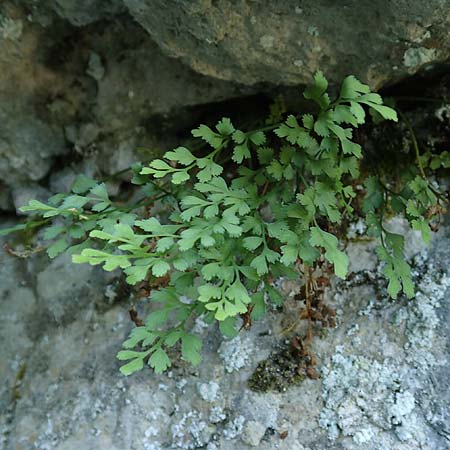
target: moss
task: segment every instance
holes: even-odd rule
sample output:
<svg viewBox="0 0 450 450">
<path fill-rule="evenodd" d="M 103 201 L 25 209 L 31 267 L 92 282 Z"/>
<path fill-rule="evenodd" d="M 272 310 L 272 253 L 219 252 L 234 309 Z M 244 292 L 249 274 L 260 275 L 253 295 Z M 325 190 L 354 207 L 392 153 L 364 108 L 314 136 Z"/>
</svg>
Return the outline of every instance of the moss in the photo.
<svg viewBox="0 0 450 450">
<path fill-rule="evenodd" d="M 27 367 L 25 363 L 23 363 L 20 367 L 16 375 L 15 381 L 11 392 L 12 401 L 15 403 L 16 402 L 21 398 L 21 394 L 20 389 L 22 382 L 25 376 Z"/>
<path fill-rule="evenodd" d="M 275 391 L 282 392 L 286 391 L 289 386 L 300 384 L 305 378 L 303 367 L 304 358 L 299 357 L 297 353 L 290 348 L 283 348 L 278 352 L 272 354 L 265 360 L 260 362 L 248 382 L 249 387 L 254 391 L 259 392 Z"/>
</svg>

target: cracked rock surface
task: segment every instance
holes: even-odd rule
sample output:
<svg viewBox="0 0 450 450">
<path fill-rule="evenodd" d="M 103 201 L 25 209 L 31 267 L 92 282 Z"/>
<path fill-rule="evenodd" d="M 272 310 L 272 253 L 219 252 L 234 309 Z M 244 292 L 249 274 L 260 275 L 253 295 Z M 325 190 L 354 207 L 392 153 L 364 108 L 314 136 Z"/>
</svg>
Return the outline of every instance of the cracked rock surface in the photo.
<svg viewBox="0 0 450 450">
<path fill-rule="evenodd" d="M 9 450 L 53 449 L 144 450 L 198 449 L 217 450 L 251 449 L 312 450 L 338 449 L 397 450 L 444 450 L 450 447 L 449 418 L 450 380 L 450 277 L 450 228 L 442 228 L 428 249 L 417 246 L 413 234 L 406 238 L 411 244 L 408 252 L 413 259 L 417 293 L 413 300 L 388 300 L 384 283 L 371 256 L 370 244 L 352 244 L 352 256 L 366 259 L 361 271 L 353 274 L 351 280 L 337 283 L 327 293 L 328 303 L 337 310 L 338 326 L 313 342 L 321 379 L 307 379 L 278 391 L 256 392 L 249 389 L 247 382 L 258 364 L 285 345 L 286 337 L 281 334 L 286 318 L 286 311 L 295 311 L 299 285 L 291 282 L 281 282 L 286 297 L 284 311 L 270 311 L 265 319 L 231 341 L 224 340 L 217 331 L 198 321 L 195 326 L 204 338 L 204 362 L 195 369 L 178 360 L 167 374 L 157 376 L 148 369 L 128 378 L 121 376 L 114 356 L 132 326 L 128 316 L 126 299 L 122 298 L 116 280 L 91 267 L 73 267 L 68 258 L 61 256 L 50 263 L 42 253 L 23 261 L 1 252 L 0 279 L 1 364 L 0 423 L 2 448 Z"/>
<path fill-rule="evenodd" d="M 238 81 L 247 84 L 263 82 L 286 85 L 304 84 L 316 70 L 321 69 L 330 74 L 331 82 L 336 83 L 350 72 L 378 88 L 415 71 L 427 64 L 448 59 L 450 46 L 448 30 L 450 23 L 448 0 L 415 1 L 403 0 L 394 2 L 389 0 L 332 2 L 321 0 L 271 2 L 238 0 L 234 2 L 226 0 L 211 1 L 199 0 L 123 0 L 130 12 L 167 54 L 177 57 L 198 72 L 221 79 Z"/>
<path fill-rule="evenodd" d="M 110 174 L 123 169 L 138 160 L 150 160 L 175 143 L 173 138 L 161 138 L 160 134 L 170 129 L 170 136 L 196 122 L 192 107 L 255 94 L 272 95 L 276 89 L 285 89 L 290 99 L 300 98 L 297 86 L 309 83 L 314 72 L 320 68 L 335 88 L 345 76 L 353 73 L 376 90 L 428 69 L 445 70 L 450 54 L 449 28 L 450 20 L 448 0 L 348 1 L 331 4 L 328 0 L 288 1 L 281 2 L 210 0 L 3 0 L 0 4 L 0 210 L 11 210 L 15 190 L 26 184 L 32 188 L 60 169 L 61 162 L 70 162 L 76 172 L 86 171 L 86 166 L 96 174 Z M 146 150 L 137 155 L 137 147 Z"/>
<path fill-rule="evenodd" d="M 203 363 L 195 369 L 176 359 L 169 373 L 157 376 L 148 369 L 127 378 L 121 375 L 115 355 L 133 326 L 128 315 L 129 293 L 116 273 L 108 274 L 89 266 L 74 266 L 66 255 L 50 262 L 43 251 L 23 260 L 1 251 L 6 238 L 0 238 L 0 450 L 237 450 L 443 450 L 450 449 L 450 226 L 439 230 L 428 250 L 419 246 L 417 236 L 410 233 L 408 255 L 413 261 L 417 294 L 413 300 L 389 300 L 371 244 L 349 243 L 347 249 L 353 273 L 349 281 L 336 283 L 326 292 L 327 304 L 336 310 L 338 326 L 313 340 L 320 378 L 291 383 L 280 377 L 276 390 L 252 391 L 248 382 L 261 362 L 273 360 L 272 356 L 289 353 L 289 337 L 282 333 L 299 311 L 300 282 L 279 281 L 286 299 L 282 309 L 271 309 L 265 318 L 232 340 L 223 339 L 219 331 L 197 319 L 195 330 L 204 340 Z M 323 69 L 333 87 L 351 72 L 378 89 L 427 68 L 442 67 L 450 55 L 448 0 L 355 1 L 331 2 L 326 0 L 295 2 L 185 0 L 2 0 L 0 8 L 0 229 L 14 225 L 16 210 L 31 198 L 45 199 L 53 193 L 67 191 L 78 173 L 103 179 L 139 160 L 146 161 L 178 143 L 179 134 L 226 106 L 224 102 L 213 111 L 216 102 L 240 98 L 239 115 L 248 95 L 273 93 L 274 85 L 281 89 L 305 83 L 316 69 Z M 439 124 L 432 136 L 428 127 L 414 125 L 419 139 L 433 148 L 429 139 L 445 144 L 448 131 L 449 105 L 443 103 L 435 113 Z M 119 190 L 121 180 L 107 186 L 113 193 Z M 437 88 L 432 96 L 449 97 Z M 357 238 L 361 227 L 356 223 L 353 230 Z M 300 324 L 291 331 L 302 333 Z"/>
</svg>

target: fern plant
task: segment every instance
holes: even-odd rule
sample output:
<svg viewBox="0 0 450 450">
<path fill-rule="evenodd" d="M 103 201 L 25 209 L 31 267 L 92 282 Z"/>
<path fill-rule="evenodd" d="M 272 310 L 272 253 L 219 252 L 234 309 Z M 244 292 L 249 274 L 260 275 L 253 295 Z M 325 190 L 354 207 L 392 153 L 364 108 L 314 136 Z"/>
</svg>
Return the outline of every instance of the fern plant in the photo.
<svg viewBox="0 0 450 450">
<path fill-rule="evenodd" d="M 32 199 L 22 210 L 35 214 L 27 223 L 0 232 L 4 234 L 32 227 L 45 227 L 44 238 L 52 242 L 47 249 L 51 258 L 65 251 L 72 253 L 74 263 L 101 264 L 106 271 L 122 269 L 129 284 L 165 279 L 165 286 L 151 292 L 150 301 L 158 303 L 160 308 L 149 314 L 144 325 L 134 328 L 117 357 L 126 362 L 120 369 L 126 376 L 143 368 L 145 362 L 159 374 L 172 365 L 166 350 L 181 342 L 181 358 L 195 365 L 201 361 L 202 341 L 189 330 L 192 319 L 200 316 L 209 323 L 216 321 L 225 336 L 236 336 L 239 316 L 248 313 L 255 320 L 265 313 L 268 302 L 280 304 L 283 299 L 273 283 L 279 277 L 298 277 L 300 267 L 312 267 L 318 260 L 326 260 L 339 278 L 346 278 L 349 261 L 332 229 L 344 219 L 354 214 L 355 182 L 360 176 L 361 146 L 353 140 L 353 130 L 365 123 L 367 108 L 385 120 L 398 121 L 395 110 L 383 104 L 382 98 L 353 76 L 346 77 L 336 99 L 331 100 L 327 92 L 328 84 L 322 73 L 317 71 L 313 84 L 304 91 L 304 97 L 316 104 L 316 114 L 290 115 L 280 123 L 274 123 L 275 111 L 264 127 L 248 131 L 238 129 L 229 118 L 221 119 L 213 129 L 203 124 L 191 132 L 203 144 L 196 152 L 184 147 L 178 147 L 146 165 L 135 164 L 133 182 L 141 188 L 142 200 L 129 206 L 114 203 L 109 197 L 105 184 L 81 175 L 77 178 L 70 193 L 54 195 L 46 204 Z M 411 270 L 403 255 L 404 237 L 386 230 L 383 218 L 391 209 L 404 215 L 415 229 L 420 230 L 425 240 L 429 240 L 429 223 L 435 213 L 430 210 L 441 201 L 439 195 L 419 170 L 411 169 L 401 190 L 395 192 L 376 175 L 365 179 L 366 194 L 362 210 L 371 234 L 379 238 L 378 256 L 383 263 L 390 295 L 395 298 L 402 290 L 409 298 L 414 295 Z M 170 212 L 167 221 L 147 216 L 142 207 L 162 198 Z M 449 164 L 444 154 L 438 157 L 421 155 L 420 168 Z"/>
</svg>

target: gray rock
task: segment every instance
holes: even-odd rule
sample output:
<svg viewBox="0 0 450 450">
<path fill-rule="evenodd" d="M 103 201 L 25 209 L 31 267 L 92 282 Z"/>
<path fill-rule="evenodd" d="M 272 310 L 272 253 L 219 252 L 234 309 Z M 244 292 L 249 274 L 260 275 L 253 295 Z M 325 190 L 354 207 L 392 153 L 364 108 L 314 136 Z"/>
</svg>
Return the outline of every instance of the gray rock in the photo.
<svg viewBox="0 0 450 450">
<path fill-rule="evenodd" d="M 29 183 L 12 189 L 12 196 L 13 202 L 16 212 L 16 214 L 24 216 L 29 215 L 34 213 L 30 212 L 21 212 L 20 209 L 22 207 L 28 205 L 29 201 L 34 199 L 42 202 L 46 202 L 51 195 L 50 191 L 46 189 L 35 183 Z"/>
<path fill-rule="evenodd" d="M 99 119 L 99 123 L 112 129 L 126 126 L 135 127 L 137 123 L 136 117 L 148 117 L 152 114 L 162 114 L 166 115 L 171 111 L 184 107 L 232 98 L 242 94 L 242 90 L 233 83 L 214 80 L 205 76 L 200 76 L 177 60 L 163 55 L 158 47 L 141 31 L 136 30 L 134 39 L 130 36 L 129 43 L 130 47 L 124 52 L 118 53 L 108 49 L 107 59 L 108 67 L 104 77 L 98 84 L 98 90 L 96 114 Z M 118 32 L 127 32 L 127 30 L 118 30 Z M 251 92 L 245 89 L 245 93 Z"/>
<path fill-rule="evenodd" d="M 13 110 L 5 109 L 3 104 L 0 108 L 0 177 L 5 183 L 13 185 L 27 179 L 37 181 L 43 178 L 48 173 L 54 156 L 66 153 L 66 149 L 61 130 L 54 128 L 30 115 Z"/>
<path fill-rule="evenodd" d="M 268 82 L 280 85 L 295 85 L 309 82 L 312 73 L 320 68 L 333 83 L 338 83 L 346 75 L 353 73 L 377 88 L 419 70 L 425 63 L 445 61 L 450 55 L 448 0 L 419 1 L 350 1 L 331 4 L 326 0 L 311 0 L 300 2 L 292 0 L 281 2 L 243 1 L 231 2 L 224 0 L 213 2 L 194 1 L 124 0 L 131 13 L 148 32 L 166 54 L 180 59 L 199 73 L 220 79 L 249 84 Z"/>
<path fill-rule="evenodd" d="M 447 0 L 390 2 L 386 0 L 368 1 L 352 1 L 331 5 L 325 0 L 304 2 L 300 5 L 292 0 L 280 3 L 255 1 L 249 3 L 242 0 L 234 3 L 224 0 L 210 4 L 202 1 L 120 0 L 109 1 L 103 0 L 65 0 L 49 1 L 21 0 L 35 19 L 48 26 L 58 16 L 77 28 L 102 20 L 122 20 L 127 10 L 150 35 L 166 55 L 180 59 L 195 71 L 208 77 L 251 85 L 263 82 L 288 86 L 307 83 L 312 73 L 321 68 L 333 83 L 338 83 L 346 74 L 353 73 L 378 88 L 417 71 L 426 64 L 444 62 L 450 57 L 448 31 L 449 21 Z M 3 33 L 17 40 L 22 34 L 20 23 L 25 24 L 23 20 L 5 17 L 2 26 Z M 102 72 L 96 71 L 95 79 L 101 78 Z M 150 60 L 150 52 L 145 59 Z"/>
<path fill-rule="evenodd" d="M 23 24 L 20 40 L 0 39 L 0 178 L 5 184 L 17 186 L 25 181 L 40 181 L 49 171 L 54 158 L 67 152 L 62 130 L 57 121 L 48 121 L 47 98 L 54 96 L 61 87 L 60 76 L 45 67 L 42 61 L 45 57 L 43 49 L 38 48 L 37 42 L 45 41 L 42 30 L 31 26 L 27 21 L 25 15 L 16 9 L 10 10 L 15 19 Z M 11 4 L 6 1 L 6 12 Z"/>
<path fill-rule="evenodd" d="M 87 158 L 101 170 L 111 173 L 139 159 L 150 159 L 159 155 L 169 147 L 178 144 L 177 136 L 156 137 L 160 132 L 153 119 L 169 121 L 168 114 L 186 107 L 227 99 L 255 91 L 247 88 L 243 89 L 234 83 L 219 81 L 200 75 L 177 60 L 166 56 L 136 22 L 126 14 L 117 16 L 124 8 L 121 1 L 60 1 L 6 0 L 1 4 L 0 16 L 0 178 L 6 186 L 42 180 L 51 172 L 52 166 L 58 157 L 65 156 L 65 162 Z M 101 19 L 107 22 L 95 28 L 77 28 Z M 139 146 L 151 149 L 144 156 L 135 152 Z M 186 112 L 184 119 L 178 114 L 177 123 L 181 120 L 191 123 L 190 113 Z M 12 31 L 12 24 L 21 24 L 20 33 Z"/>
<path fill-rule="evenodd" d="M 0 181 L 0 210 L 7 211 L 7 210 L 11 210 L 13 206 L 10 189 L 2 183 Z"/>
<path fill-rule="evenodd" d="M 79 148 L 80 150 L 87 147 L 92 144 L 96 141 L 100 133 L 100 129 L 97 124 L 93 123 L 84 123 L 80 125 L 77 135 L 77 138 L 75 142 L 75 146 Z"/>
<path fill-rule="evenodd" d="M 213 402 L 216 400 L 220 386 L 216 382 L 212 381 L 208 382 L 210 383 L 199 383 L 198 386 L 198 391 L 204 401 Z"/>
<path fill-rule="evenodd" d="M 243 339 L 239 335 L 231 340 L 225 340 L 221 345 L 219 349 L 219 354 L 223 361 L 227 372 L 237 371 L 248 364 L 252 350 L 252 344 L 247 336 Z"/>
<path fill-rule="evenodd" d="M 76 171 L 70 167 L 66 167 L 59 171 L 53 171 L 50 176 L 49 184 L 50 186 L 50 190 L 54 193 L 63 193 L 70 192 L 72 186 L 76 178 L 78 170 Z"/>
<path fill-rule="evenodd" d="M 89 304 L 94 304 L 100 302 L 104 294 L 104 289 L 100 282 L 105 279 L 99 268 L 94 268 L 88 265 L 80 265 L 74 266 L 71 260 L 71 256 L 67 254 L 62 254 L 56 258 L 43 270 L 37 275 L 36 282 L 36 290 L 42 310 L 49 318 L 58 322 L 62 322 L 73 321 L 79 311 L 83 311 Z"/>
<path fill-rule="evenodd" d="M 72 164 L 61 169 L 52 171 L 49 178 L 49 183 L 50 191 L 55 194 L 58 193 L 65 193 L 70 191 L 77 176 L 81 174 L 94 179 L 99 179 L 99 173 L 101 173 L 100 167 L 97 165 L 97 161 L 92 157 L 85 157 L 80 162 Z"/>
<path fill-rule="evenodd" d="M 255 447 L 259 446 L 260 443 L 266 431 L 266 427 L 262 424 L 258 422 L 254 421 L 248 421 L 245 426 L 243 433 L 241 437 L 242 441 L 251 446 Z"/>
<path fill-rule="evenodd" d="M 37 300 L 31 283 L 29 283 L 24 262 L 9 255 L 5 251 L 0 250 L 0 351 L 2 355 L 0 362 L 0 374 L 2 381 L 0 388 L 0 448 L 5 448 L 11 428 L 16 401 L 14 388 L 20 386 L 20 380 L 18 376 L 24 369 L 26 362 L 25 357 L 29 355 L 34 345 L 32 338 L 28 334 L 28 324 L 30 319 L 36 319 L 37 305 Z M 13 222 L 2 222 L 0 228 L 5 228 L 13 226 Z M 0 249 L 7 241 L 6 237 L 0 237 Z"/>
<path fill-rule="evenodd" d="M 0 251 L 0 448 L 8 450 L 36 449 L 163 450 L 206 448 L 210 450 L 270 450 L 355 449 L 447 450 L 450 438 L 450 367 L 448 285 L 450 260 L 449 229 L 444 227 L 427 254 L 418 244 L 414 234 L 408 234 L 408 256 L 415 259 L 415 274 L 419 287 L 415 300 L 388 301 L 371 244 L 350 244 L 348 251 L 355 274 L 352 282 L 342 282 L 329 290 L 329 302 L 338 312 L 339 326 L 313 342 L 321 380 L 307 380 L 282 392 L 251 392 L 246 384 L 259 362 L 287 343 L 281 331 L 299 309 L 294 294 L 300 292 L 301 282 L 282 282 L 286 298 L 284 314 L 274 311 L 233 340 L 223 340 L 218 332 L 197 319 L 194 331 L 204 338 L 203 364 L 193 369 L 176 357 L 171 372 L 159 376 L 148 370 L 128 378 L 121 376 L 115 355 L 132 327 L 123 293 L 99 268 L 72 264 L 67 255 L 49 262 L 43 252 L 25 260 Z M 350 2 L 333 6 L 326 2 L 238 2 L 231 7 L 229 2 L 125 0 L 127 6 L 146 31 L 124 14 L 123 1 L 6 0 L 1 4 L 0 48 L 0 205 L 13 186 L 15 206 L 44 191 L 29 182 L 48 179 L 52 191 L 67 191 L 78 172 L 94 175 L 122 170 L 137 159 L 151 158 L 175 141 L 156 137 L 155 126 L 184 108 L 268 89 L 259 81 L 288 85 L 306 82 L 314 70 L 321 67 L 334 84 L 351 71 L 378 87 L 449 56 L 445 2 Z M 139 145 L 152 149 L 143 157 L 134 151 Z M 60 156 L 65 156 L 65 168 L 52 165 Z M 404 234 L 401 221 L 393 221 L 390 225 Z M 353 237 L 358 237 L 361 228 L 356 224 Z"/>
<path fill-rule="evenodd" d="M 444 450 L 448 448 L 449 386 L 449 338 L 448 301 L 450 281 L 448 270 L 450 259 L 449 228 L 439 232 L 428 252 L 416 246 L 410 252 L 414 259 L 419 291 L 415 299 L 393 302 L 388 299 L 377 268 L 369 268 L 356 273 L 352 281 L 340 282 L 329 294 L 329 303 L 339 311 L 339 326 L 313 342 L 322 378 L 318 380 L 307 380 L 282 392 L 250 392 L 246 382 L 258 363 L 285 340 L 280 334 L 285 324 L 282 314 L 271 312 L 237 340 L 223 341 L 214 330 L 195 325 L 204 340 L 204 362 L 195 370 L 178 362 L 168 374 L 158 376 L 148 370 L 127 378 L 120 376 L 114 355 L 132 326 L 125 308 L 116 302 L 101 310 L 95 307 L 95 299 L 104 294 L 106 281 L 88 266 L 72 266 L 68 258 L 61 257 L 45 266 L 43 256 L 26 261 L 0 254 L 0 291 L 1 351 L 0 376 L 8 382 L 0 390 L 0 435 L 6 450 L 28 450 L 32 448 L 95 448 L 99 450 L 133 448 L 137 450 L 192 449 L 204 446 L 209 450 L 249 450 L 256 447 L 263 450 L 361 449 Z M 295 301 L 288 294 L 299 289 L 291 283 L 281 285 L 286 289 L 287 303 Z M 25 361 L 27 366 L 20 382 L 15 381 Z M 11 398 L 11 385 L 21 394 L 20 398 Z M 247 350 L 244 358 L 237 358 L 238 354 Z"/>
<path fill-rule="evenodd" d="M 425 64 L 432 62 L 436 59 L 436 50 L 433 48 L 417 47 L 413 47 L 406 50 L 403 57 L 403 62 L 405 67 L 413 69 L 417 67 L 423 66 Z"/>
<path fill-rule="evenodd" d="M 90 53 L 88 68 L 87 67 L 86 73 L 97 81 L 100 81 L 103 77 L 105 73 L 105 69 L 100 56 L 96 53 L 92 51 Z"/>
<path fill-rule="evenodd" d="M 23 3 L 30 5 L 41 18 L 45 14 L 51 16 L 54 12 L 60 17 L 68 20 L 73 26 L 84 26 L 99 20 L 110 18 L 117 14 L 124 12 L 124 7 L 121 0 L 81 0 L 77 1 L 69 0 L 40 0 L 39 3 L 34 0 L 25 0 Z"/>
<path fill-rule="evenodd" d="M 23 24 L 21 20 L 15 20 L 8 17 L 4 17 L 0 15 L 0 36 L 4 39 L 8 39 L 17 42 L 22 35 L 23 28 Z"/>
</svg>

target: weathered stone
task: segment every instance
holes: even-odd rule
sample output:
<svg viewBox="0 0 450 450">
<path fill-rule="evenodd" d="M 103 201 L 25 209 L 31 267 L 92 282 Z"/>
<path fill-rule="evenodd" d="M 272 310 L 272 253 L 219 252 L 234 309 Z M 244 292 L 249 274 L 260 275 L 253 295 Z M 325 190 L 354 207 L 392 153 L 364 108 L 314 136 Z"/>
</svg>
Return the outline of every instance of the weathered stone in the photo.
<svg viewBox="0 0 450 450">
<path fill-rule="evenodd" d="M 63 256 L 44 268 L 42 256 L 25 262 L 4 254 L 0 258 L 0 308 L 2 360 L 0 375 L 6 381 L 0 389 L 0 434 L 5 449 L 53 448 L 72 450 L 80 448 L 153 450 L 206 448 L 210 450 L 249 450 L 256 447 L 262 450 L 358 449 L 443 450 L 448 446 L 448 383 L 449 363 L 448 348 L 449 228 L 442 228 L 428 252 L 414 244 L 408 249 L 414 260 L 418 289 L 416 299 L 393 302 L 386 295 L 385 284 L 371 264 L 366 269 L 356 268 L 352 281 L 342 281 L 329 292 L 329 302 L 338 312 L 339 326 L 313 342 L 321 378 L 317 380 L 306 379 L 299 385 L 287 387 L 286 392 L 254 392 L 248 389 L 247 381 L 257 364 L 282 343 L 283 314 L 272 311 L 236 341 L 225 344 L 219 334 L 198 322 L 194 328 L 204 338 L 203 362 L 196 370 L 177 361 L 169 373 L 159 376 L 147 370 L 127 378 L 120 376 L 114 355 L 132 326 L 125 307 L 113 304 L 101 313 L 92 302 L 104 289 L 105 283 L 87 266 L 73 266 Z M 290 291 L 298 292 L 298 286 L 285 284 L 287 303 L 295 301 L 289 296 Z M 243 358 L 231 357 L 234 352 L 246 352 Z M 352 257 L 358 258 L 358 250 L 355 246 Z M 56 314 L 61 321 L 48 320 Z M 369 245 L 362 254 L 371 252 Z"/>
<path fill-rule="evenodd" d="M 4 211 L 12 209 L 13 204 L 12 201 L 10 189 L 2 183 L 0 181 L 0 210 L 4 210 Z"/>
<path fill-rule="evenodd" d="M 46 176 L 50 169 L 54 157 L 66 153 L 67 149 L 61 129 L 56 121 L 50 121 L 46 105 L 47 97 L 54 96 L 65 86 L 65 82 L 57 72 L 46 66 L 43 48 L 38 45 L 44 41 L 47 45 L 49 40 L 45 38 L 42 29 L 34 24 L 27 22 L 25 14 L 17 8 L 7 8 L 8 2 L 0 12 L 9 15 L 5 17 L 11 21 L 22 22 L 21 33 L 7 38 L 0 38 L 0 179 L 8 185 L 17 185 L 27 180 L 37 181 Z"/>
<path fill-rule="evenodd" d="M 44 202 L 52 195 L 49 190 L 35 183 L 27 183 L 12 189 L 12 198 L 16 214 L 21 215 L 29 215 L 33 213 L 29 212 L 21 212 L 20 209 L 22 207 L 28 205 L 29 201 L 35 199 Z"/>
<path fill-rule="evenodd" d="M 197 74 L 185 66 L 179 61 L 168 58 L 162 54 L 158 47 L 146 37 L 144 32 L 135 29 L 135 37 L 131 36 L 125 43 L 128 47 L 124 53 L 115 52 L 113 48 L 105 49 L 104 57 L 108 63 L 105 75 L 99 83 L 98 88 L 97 104 L 95 112 L 101 124 L 111 129 L 128 126 L 133 127 L 140 124 L 139 119 L 149 118 L 153 115 L 161 114 L 166 115 L 170 112 L 184 107 L 203 104 L 239 96 L 243 91 L 236 84 L 218 81 Z M 124 28 L 117 26 L 119 32 L 127 33 Z"/>
<path fill-rule="evenodd" d="M 142 158 L 127 149 L 146 146 L 152 150 L 145 158 L 155 157 L 173 143 L 171 138 L 156 138 L 152 119 L 157 116 L 166 117 L 175 110 L 179 111 L 186 107 L 232 98 L 253 91 L 247 88 L 243 90 L 234 83 L 215 80 L 199 74 L 177 60 L 164 55 L 144 30 L 127 15 L 121 15 L 110 22 L 86 25 L 101 18 L 105 20 L 120 11 L 120 2 L 93 1 L 73 2 L 67 0 L 39 2 L 25 1 L 21 2 L 6 1 L 0 5 L 0 179 L 7 185 L 17 185 L 29 180 L 38 181 L 46 177 L 58 156 L 65 155 L 65 161 L 89 157 L 96 172 L 114 172 L 116 167 L 123 169 L 124 165 Z M 61 26 L 61 17 L 71 22 Z"/>
<path fill-rule="evenodd" d="M 124 0 L 131 13 L 168 55 L 179 58 L 199 73 L 213 77 L 248 84 L 267 82 L 279 85 L 293 85 L 307 83 L 314 72 L 320 68 L 333 83 L 339 83 L 343 77 L 351 73 L 370 83 L 375 89 L 417 71 L 426 63 L 444 61 L 450 57 L 450 38 L 448 32 L 450 21 L 448 0 L 417 1 L 359 0 L 331 3 L 326 0 L 310 0 L 301 2 L 290 0 L 281 2 L 247 1 L 163 0 Z"/>
<path fill-rule="evenodd" d="M 0 387 L 0 448 L 6 448 L 11 422 L 14 416 L 14 410 L 18 392 L 16 388 L 20 385 L 21 379 L 20 375 L 25 366 L 25 357 L 32 349 L 34 344 L 32 339 L 28 334 L 27 324 L 30 318 L 36 317 L 37 305 L 37 300 L 31 284 L 27 280 L 25 264 L 21 261 L 8 255 L 3 249 L 3 245 L 7 242 L 6 238 L 0 237 L 0 275 L 0 351 L 2 355 L 0 359 L 0 376 L 2 380 Z M 2 221 L 1 228 L 5 228 L 15 223 Z"/>
<path fill-rule="evenodd" d="M 81 310 L 89 304 L 95 304 L 104 294 L 104 289 L 98 280 L 105 280 L 98 268 L 94 268 L 88 265 L 82 265 L 74 267 L 69 254 L 63 254 L 54 259 L 51 264 L 37 275 L 36 291 L 40 302 L 41 310 L 46 312 L 49 318 L 59 322 L 65 322 L 74 320 L 77 311 Z"/>
<path fill-rule="evenodd" d="M 27 6 L 31 13 L 37 16 L 42 23 L 50 23 L 58 16 L 69 21 L 73 26 L 84 26 L 97 21 L 111 18 L 117 14 L 123 13 L 125 10 L 122 0 L 26 0 L 22 0 L 21 3 Z"/>
<path fill-rule="evenodd" d="M 54 156 L 64 153 L 66 149 L 61 131 L 50 126 L 23 111 L 16 115 L 17 111 L 7 109 L 0 107 L 0 122 L 3 126 L 0 130 L 0 179 L 9 184 L 16 184 L 27 179 L 39 181 L 49 172 Z"/>
<path fill-rule="evenodd" d="M 133 326 L 127 310 L 127 292 L 98 268 L 72 264 L 68 255 L 48 262 L 44 251 L 24 260 L 0 251 L 0 447 L 9 450 L 50 449 L 149 450 L 205 448 L 209 450 L 260 450 L 358 449 L 443 450 L 449 446 L 449 277 L 448 228 L 443 227 L 427 255 L 410 234 L 407 256 L 416 258 L 414 268 L 419 287 L 416 299 L 389 301 L 371 244 L 353 243 L 348 248 L 354 279 L 329 289 L 329 302 L 338 312 L 339 326 L 313 341 L 321 379 L 307 379 L 280 392 L 253 392 L 246 383 L 259 363 L 289 344 L 282 330 L 298 315 L 301 282 L 280 283 L 286 295 L 283 314 L 273 310 L 231 342 L 200 320 L 195 321 L 195 332 L 204 339 L 203 364 L 193 369 L 175 355 L 170 373 L 159 376 L 148 369 L 129 378 L 121 376 L 115 354 Z M 9 207 L 11 185 L 17 207 L 32 195 L 48 193 L 29 181 L 49 182 L 50 191 L 67 191 L 77 173 L 92 175 L 115 172 L 163 150 L 170 140 L 161 141 L 153 134 L 160 121 L 193 106 L 267 89 L 260 81 L 286 85 L 305 83 L 316 68 L 322 68 L 334 84 L 350 71 L 379 86 L 447 57 L 448 39 L 442 31 L 448 18 L 441 2 L 348 2 L 337 6 L 323 0 L 314 3 L 238 2 L 231 9 L 230 2 L 124 0 L 146 31 L 124 14 L 121 1 L 3 1 L 0 10 L 0 207 Z M 144 145 L 156 153 L 137 155 L 133 149 Z M 8 237 L 8 242 L 22 250 L 26 244 Z M 442 127 L 446 126 L 444 109 L 436 115 Z M 353 237 L 358 238 L 361 226 L 355 223 Z M 236 86 L 235 80 L 253 87 Z"/>
<path fill-rule="evenodd" d="M 242 441 L 249 445 L 253 447 L 258 447 L 266 431 L 266 427 L 262 424 L 256 421 L 248 421 L 245 426 L 242 437 Z"/>
</svg>

